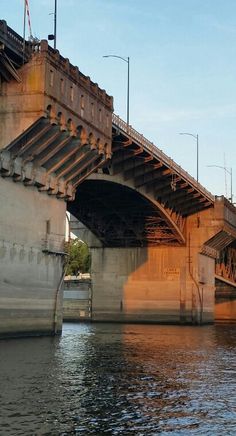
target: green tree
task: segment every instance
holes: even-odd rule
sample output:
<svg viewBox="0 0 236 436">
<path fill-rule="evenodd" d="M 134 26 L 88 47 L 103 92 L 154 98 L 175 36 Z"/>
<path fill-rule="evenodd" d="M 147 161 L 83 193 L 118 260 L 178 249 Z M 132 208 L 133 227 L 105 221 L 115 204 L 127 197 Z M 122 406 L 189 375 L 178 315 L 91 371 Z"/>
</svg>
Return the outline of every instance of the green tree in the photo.
<svg viewBox="0 0 236 436">
<path fill-rule="evenodd" d="M 67 253 L 66 264 L 66 275 L 78 275 L 80 272 L 83 273 L 89 272 L 90 268 L 91 258 L 88 247 L 84 242 L 77 238 L 65 243 L 65 252 Z"/>
</svg>

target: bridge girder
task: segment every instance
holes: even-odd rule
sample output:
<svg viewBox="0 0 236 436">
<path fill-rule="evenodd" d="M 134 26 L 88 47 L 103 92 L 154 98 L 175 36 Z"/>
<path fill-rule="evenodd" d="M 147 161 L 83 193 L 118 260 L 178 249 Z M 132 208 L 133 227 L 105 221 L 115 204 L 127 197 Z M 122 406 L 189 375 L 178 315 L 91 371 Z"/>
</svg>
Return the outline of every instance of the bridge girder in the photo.
<svg viewBox="0 0 236 436">
<path fill-rule="evenodd" d="M 119 174 L 126 181 L 133 181 L 135 187 L 138 189 L 142 187 L 163 205 L 164 208 L 167 203 L 169 209 L 174 211 L 183 216 L 187 216 L 213 206 L 214 202 L 214 197 L 208 192 L 196 181 L 169 158 L 160 150 L 131 128 L 126 125 L 117 117 L 113 115 L 113 140 L 116 144 L 114 150 L 112 144 L 112 157 L 110 165 L 110 173 L 115 175 Z M 121 146 L 126 142 L 126 147 Z M 134 156 L 136 151 L 139 156 Z"/>
<path fill-rule="evenodd" d="M 186 203 L 202 196 L 198 193 L 195 190 L 194 192 L 194 188 L 185 188 L 181 191 L 177 191 L 175 195 L 167 193 L 163 198 L 162 196 L 163 201 L 172 202 L 174 198 L 175 205 L 181 205 L 182 203 Z M 189 194 L 191 194 L 191 199 L 189 199 Z"/>
<path fill-rule="evenodd" d="M 140 158 L 136 157 L 131 161 L 131 165 L 127 165 L 127 161 L 125 167 L 123 174 L 124 176 L 124 180 L 128 180 L 137 177 L 142 174 L 143 174 L 144 171 L 149 172 L 147 171 L 152 171 L 152 166 L 156 169 L 158 164 L 154 164 L 152 165 L 151 161 L 153 161 L 154 157 L 150 155 L 145 157 L 140 156 Z M 146 166 L 147 162 L 150 162 L 150 166 Z M 159 164 L 159 168 L 161 165 L 163 164 Z"/>
</svg>

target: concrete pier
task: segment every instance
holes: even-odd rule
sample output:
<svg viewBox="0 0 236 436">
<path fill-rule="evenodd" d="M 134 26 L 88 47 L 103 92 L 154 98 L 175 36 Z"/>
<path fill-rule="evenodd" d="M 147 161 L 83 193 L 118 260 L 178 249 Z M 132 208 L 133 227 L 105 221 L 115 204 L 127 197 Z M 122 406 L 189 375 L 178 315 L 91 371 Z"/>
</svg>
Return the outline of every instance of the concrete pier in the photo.
<svg viewBox="0 0 236 436">
<path fill-rule="evenodd" d="M 63 260 L 65 224 L 65 215 L 66 205 L 64 201 L 41 194 L 35 187 L 22 188 L 22 184 L 18 184 L 7 178 L 0 178 L 0 196 L 1 200 L 0 219 L 0 336 L 55 334 L 60 332 L 62 323 L 62 298 L 61 281 L 63 270 Z"/>
<path fill-rule="evenodd" d="M 187 252 L 185 248 L 150 248 L 123 249 L 102 249 L 96 248 L 92 250 L 93 307 L 92 320 L 97 321 L 140 322 L 155 323 L 196 324 L 214 322 L 214 263 L 199 255 L 199 263 L 207 261 L 208 266 L 204 284 L 197 284 L 186 265 Z"/>
</svg>

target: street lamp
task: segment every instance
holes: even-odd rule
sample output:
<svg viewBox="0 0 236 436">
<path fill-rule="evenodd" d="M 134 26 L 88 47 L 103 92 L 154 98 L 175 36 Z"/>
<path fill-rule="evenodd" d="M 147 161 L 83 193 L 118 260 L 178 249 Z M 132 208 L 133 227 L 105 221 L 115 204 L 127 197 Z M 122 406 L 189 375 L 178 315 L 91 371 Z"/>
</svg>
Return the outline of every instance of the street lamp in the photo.
<svg viewBox="0 0 236 436">
<path fill-rule="evenodd" d="M 125 62 L 127 63 L 127 98 L 127 127 L 129 127 L 129 96 L 130 78 L 130 58 L 128 57 L 123 57 L 116 55 L 104 55 L 103 58 L 107 58 L 112 57 L 120 59 Z"/>
<path fill-rule="evenodd" d="M 57 31 L 57 0 L 55 0 L 54 5 L 54 49 L 56 49 L 56 45 Z"/>
<path fill-rule="evenodd" d="M 196 135 L 191 133 L 184 132 L 182 133 L 178 133 L 181 135 L 186 135 L 191 136 L 196 140 L 197 146 L 197 183 L 199 179 L 199 137 L 197 133 Z"/>
<path fill-rule="evenodd" d="M 54 40 L 54 49 L 56 49 L 56 45 L 57 31 L 57 0 L 54 0 L 54 12 L 49 14 L 50 15 L 54 15 L 54 32 L 55 33 L 48 35 L 48 40 Z"/>
<path fill-rule="evenodd" d="M 218 165 L 207 165 L 207 167 L 214 167 L 222 169 L 227 173 L 230 175 L 230 196 L 229 200 L 230 200 L 232 204 L 233 202 L 232 183 L 232 166 L 229 170 L 227 167 Z"/>
</svg>

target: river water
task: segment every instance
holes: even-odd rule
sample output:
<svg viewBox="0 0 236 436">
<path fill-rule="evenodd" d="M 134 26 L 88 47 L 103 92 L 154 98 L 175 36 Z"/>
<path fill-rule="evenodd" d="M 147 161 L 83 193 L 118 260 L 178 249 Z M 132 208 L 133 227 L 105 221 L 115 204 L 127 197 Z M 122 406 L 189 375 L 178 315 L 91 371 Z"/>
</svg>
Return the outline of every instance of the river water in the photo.
<svg viewBox="0 0 236 436">
<path fill-rule="evenodd" d="M 0 341 L 0 436 L 35 435 L 102 435 L 187 435 L 236 435 L 236 326 L 214 326 L 198 327 L 102 324 L 65 324 L 60 338 L 31 338 L 4 340 Z"/>
</svg>

